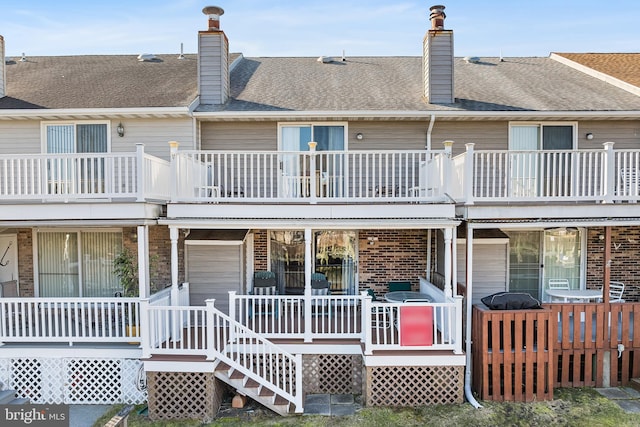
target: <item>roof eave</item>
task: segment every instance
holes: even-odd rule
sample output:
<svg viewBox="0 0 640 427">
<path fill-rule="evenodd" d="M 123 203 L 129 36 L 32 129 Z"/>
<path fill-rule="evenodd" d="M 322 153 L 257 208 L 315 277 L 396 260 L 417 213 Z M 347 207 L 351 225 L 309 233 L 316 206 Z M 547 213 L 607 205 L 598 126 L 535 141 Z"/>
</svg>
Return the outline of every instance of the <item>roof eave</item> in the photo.
<svg viewBox="0 0 640 427">
<path fill-rule="evenodd" d="M 183 107 L 154 107 L 132 108 L 102 108 L 58 109 L 0 109 L 0 120 L 36 120 L 40 119 L 53 120 L 94 119 L 127 118 L 184 118 L 191 117 L 191 113 L 188 106 Z"/>
</svg>

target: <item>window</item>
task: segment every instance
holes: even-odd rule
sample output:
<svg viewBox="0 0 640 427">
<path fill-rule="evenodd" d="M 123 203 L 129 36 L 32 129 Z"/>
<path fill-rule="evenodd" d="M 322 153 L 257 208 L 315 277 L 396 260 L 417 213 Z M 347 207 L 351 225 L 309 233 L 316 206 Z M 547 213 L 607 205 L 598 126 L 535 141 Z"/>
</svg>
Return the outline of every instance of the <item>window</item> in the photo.
<svg viewBox="0 0 640 427">
<path fill-rule="evenodd" d="M 280 126 L 280 146 L 282 151 L 309 151 L 308 142 L 313 141 L 317 142 L 316 151 L 340 151 L 346 149 L 345 141 L 346 139 L 345 135 L 346 125 L 337 125 L 291 124 L 284 124 Z"/>
<path fill-rule="evenodd" d="M 108 151 L 108 123 L 48 123 L 44 124 L 45 144 L 45 151 L 48 153 L 99 153 Z"/>
<path fill-rule="evenodd" d="M 46 230 L 37 232 L 36 238 L 37 254 L 37 276 L 39 296 L 44 297 L 113 297 L 116 291 L 120 290 L 119 280 L 113 273 L 112 259 L 122 250 L 122 230 L 98 230 L 74 231 Z"/>
</svg>

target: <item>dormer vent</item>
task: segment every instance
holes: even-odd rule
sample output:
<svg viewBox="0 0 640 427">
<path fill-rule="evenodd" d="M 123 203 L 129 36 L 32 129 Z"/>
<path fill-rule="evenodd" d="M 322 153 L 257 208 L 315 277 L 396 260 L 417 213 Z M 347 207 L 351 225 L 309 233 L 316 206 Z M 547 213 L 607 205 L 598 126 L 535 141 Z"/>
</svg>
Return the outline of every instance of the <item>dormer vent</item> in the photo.
<svg viewBox="0 0 640 427">
<path fill-rule="evenodd" d="M 146 62 L 157 61 L 158 59 L 154 54 L 148 53 L 141 53 L 143 54 L 139 54 L 137 58 L 139 62 Z"/>
</svg>

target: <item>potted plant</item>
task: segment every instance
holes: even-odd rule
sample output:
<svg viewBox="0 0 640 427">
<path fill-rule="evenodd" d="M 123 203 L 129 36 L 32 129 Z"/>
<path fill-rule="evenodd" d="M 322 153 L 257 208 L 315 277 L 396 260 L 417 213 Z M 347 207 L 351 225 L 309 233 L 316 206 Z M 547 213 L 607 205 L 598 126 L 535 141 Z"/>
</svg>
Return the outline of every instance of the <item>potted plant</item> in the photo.
<svg viewBox="0 0 640 427">
<path fill-rule="evenodd" d="M 128 297 L 137 297 L 139 293 L 137 259 L 128 248 L 124 248 L 113 260 L 113 272 L 119 279 L 122 289 L 121 296 Z M 126 331 L 128 336 L 137 336 L 136 316 L 135 306 L 127 305 L 125 308 Z"/>
</svg>

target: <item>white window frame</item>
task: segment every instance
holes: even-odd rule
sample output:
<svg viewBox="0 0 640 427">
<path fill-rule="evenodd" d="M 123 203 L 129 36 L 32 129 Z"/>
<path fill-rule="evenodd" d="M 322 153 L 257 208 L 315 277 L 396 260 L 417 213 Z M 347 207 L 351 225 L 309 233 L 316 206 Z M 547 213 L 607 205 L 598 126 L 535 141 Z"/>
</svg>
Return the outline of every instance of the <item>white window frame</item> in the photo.
<svg viewBox="0 0 640 427">
<path fill-rule="evenodd" d="M 107 128 L 107 148 L 106 152 L 110 153 L 112 149 L 112 137 L 111 130 L 112 122 L 109 120 L 63 120 L 59 121 L 41 121 L 41 153 L 46 154 L 47 152 L 47 130 L 48 126 L 72 125 L 74 126 L 75 136 L 77 136 L 77 126 L 82 125 L 105 124 Z M 76 145 L 77 143 L 77 137 L 76 139 Z"/>
<path fill-rule="evenodd" d="M 542 150 L 542 128 L 546 126 L 563 126 L 572 127 L 572 149 L 577 149 L 578 140 L 577 136 L 578 132 L 578 121 L 513 121 L 509 122 L 508 135 L 508 149 L 511 150 L 511 131 L 513 127 L 520 126 L 537 126 L 540 130 L 540 138 L 538 141 L 538 145 L 537 150 Z"/>
<path fill-rule="evenodd" d="M 343 138 L 344 142 L 344 147 L 343 151 L 348 151 L 348 122 L 314 122 L 279 122 L 277 128 L 277 143 L 278 151 L 283 151 L 282 146 L 282 129 L 285 127 L 292 127 L 311 126 L 312 128 L 316 126 L 343 126 L 344 134 Z"/>
<path fill-rule="evenodd" d="M 124 230 L 121 228 L 110 228 L 36 228 L 32 229 L 32 249 L 34 289 L 34 297 L 40 297 L 40 290 L 38 262 L 38 233 L 51 232 L 60 232 L 75 233 L 78 238 L 78 244 L 77 253 L 78 259 L 79 291 L 79 297 L 83 297 L 83 293 L 82 282 L 83 278 L 82 253 L 82 240 L 78 237 L 85 232 L 107 232 L 116 233 L 118 232 L 122 234 L 122 240 L 124 245 Z"/>
</svg>

